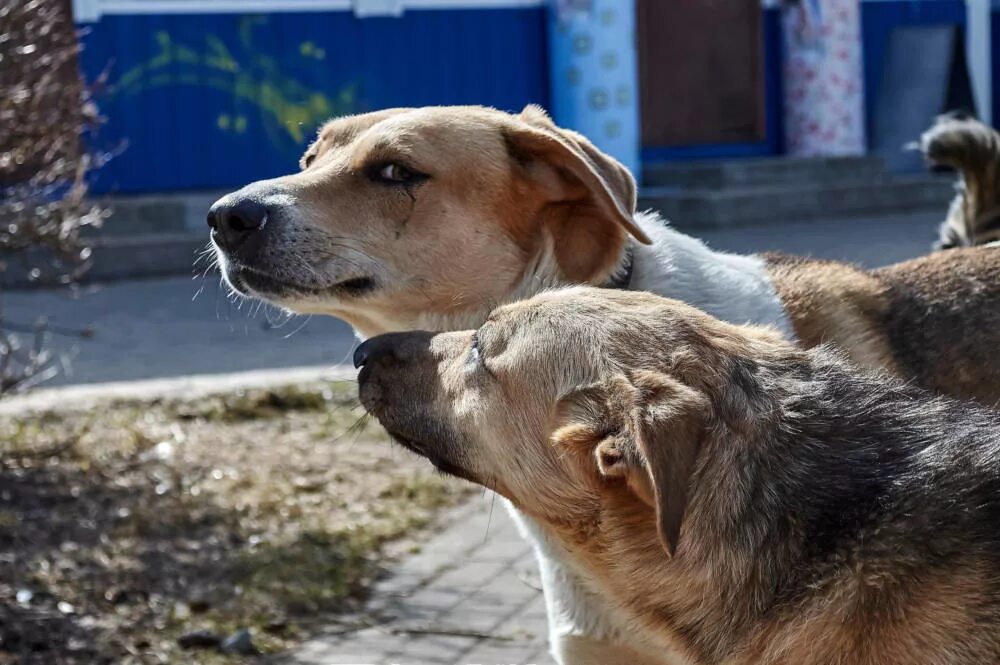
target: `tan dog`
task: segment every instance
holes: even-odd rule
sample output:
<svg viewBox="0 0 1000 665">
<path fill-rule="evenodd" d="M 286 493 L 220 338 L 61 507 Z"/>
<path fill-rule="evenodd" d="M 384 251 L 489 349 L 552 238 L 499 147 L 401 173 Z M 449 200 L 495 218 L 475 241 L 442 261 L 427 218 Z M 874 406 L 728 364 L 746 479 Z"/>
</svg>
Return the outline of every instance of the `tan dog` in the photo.
<svg viewBox="0 0 1000 665">
<path fill-rule="evenodd" d="M 386 334 L 359 348 L 361 400 L 398 441 L 448 472 L 493 489 L 538 522 L 593 592 L 619 611 L 627 630 L 620 638 L 640 659 L 612 663 L 652 662 L 814 665 L 980 664 L 1000 662 L 1000 414 L 966 402 L 941 398 L 884 375 L 857 370 L 831 351 L 801 351 L 767 329 L 728 325 L 686 305 L 647 294 L 575 288 L 499 308 L 476 332 Z M 583 652 L 580 661 L 601 661 Z"/>
<path fill-rule="evenodd" d="M 636 188 L 630 173 L 579 134 L 556 127 L 537 106 L 512 115 L 479 106 L 391 110 L 337 119 L 324 126 L 302 160 L 302 172 L 250 185 L 217 201 L 208 217 L 224 277 L 235 290 L 300 312 L 329 314 L 347 320 L 361 336 L 411 329 L 450 330 L 479 326 L 493 306 L 527 297 L 554 286 L 576 283 L 652 292 L 680 299 L 728 322 L 768 324 L 807 346 L 831 341 L 858 363 L 880 366 L 939 390 L 992 403 L 1000 399 L 1000 252 L 993 249 L 956 250 L 870 272 L 846 264 L 775 256 L 744 256 L 712 251 L 701 242 L 671 229 L 653 214 L 635 214 Z M 592 595 L 529 520 L 521 520 L 538 550 L 554 653 L 560 662 L 580 665 L 603 644 L 610 655 L 594 658 L 593 663 L 628 662 L 632 655 L 618 650 L 622 627 L 600 597 Z"/>
</svg>

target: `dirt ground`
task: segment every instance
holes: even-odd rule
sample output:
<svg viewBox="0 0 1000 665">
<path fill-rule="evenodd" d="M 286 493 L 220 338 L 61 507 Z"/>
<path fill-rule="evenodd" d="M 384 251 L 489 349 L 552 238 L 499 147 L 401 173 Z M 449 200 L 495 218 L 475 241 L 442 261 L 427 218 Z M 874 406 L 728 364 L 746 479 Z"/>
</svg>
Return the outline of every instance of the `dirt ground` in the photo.
<svg viewBox="0 0 1000 665">
<path fill-rule="evenodd" d="M 0 663 L 134 663 L 247 662 L 250 652 L 274 653 L 294 645 L 312 629 L 335 618 L 364 625 L 360 600 L 388 557 L 416 546 L 404 536 L 429 527 L 440 509 L 457 501 L 466 488 L 440 476 L 411 454 L 391 444 L 357 404 L 353 382 L 232 393 L 186 401 L 118 402 L 85 411 L 63 410 L 0 420 Z M 253 642 L 234 645 L 241 655 L 223 655 L 218 642 L 246 628 Z"/>
</svg>

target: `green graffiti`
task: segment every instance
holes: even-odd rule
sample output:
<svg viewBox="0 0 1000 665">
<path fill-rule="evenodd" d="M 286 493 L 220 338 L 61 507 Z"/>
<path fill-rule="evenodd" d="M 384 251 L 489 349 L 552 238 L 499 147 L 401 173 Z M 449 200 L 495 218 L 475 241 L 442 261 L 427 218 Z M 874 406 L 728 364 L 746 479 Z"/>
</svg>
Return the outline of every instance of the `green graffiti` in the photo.
<svg viewBox="0 0 1000 665">
<path fill-rule="evenodd" d="M 217 114 L 215 124 L 220 131 L 243 134 L 247 131 L 248 116 L 256 110 L 269 141 L 285 153 L 300 150 L 306 138 L 305 132 L 311 132 L 324 121 L 332 117 L 353 113 L 357 110 L 356 86 L 352 84 L 343 87 L 331 96 L 283 73 L 276 58 L 256 53 L 253 44 L 253 28 L 268 22 L 265 17 L 246 17 L 240 20 L 238 53 L 234 53 L 217 37 L 209 35 L 204 38 L 204 44 L 197 47 L 176 42 L 167 31 L 160 31 L 153 35 L 156 51 L 150 58 L 126 71 L 110 88 L 110 95 L 132 96 L 150 89 L 174 86 L 191 86 L 217 90 L 232 96 L 234 108 Z M 324 50 L 309 40 L 296 45 L 293 57 L 312 62 L 312 67 L 327 57 Z"/>
</svg>

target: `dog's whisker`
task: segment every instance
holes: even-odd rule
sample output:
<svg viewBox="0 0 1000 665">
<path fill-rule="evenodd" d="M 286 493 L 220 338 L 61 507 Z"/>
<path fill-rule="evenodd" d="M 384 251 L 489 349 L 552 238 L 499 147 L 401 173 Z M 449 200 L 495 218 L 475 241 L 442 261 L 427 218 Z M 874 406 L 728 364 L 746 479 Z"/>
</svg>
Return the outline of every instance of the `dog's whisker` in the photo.
<svg viewBox="0 0 1000 665">
<path fill-rule="evenodd" d="M 290 332 L 284 335 L 282 339 L 288 339 L 290 338 L 305 328 L 308 323 L 312 320 L 312 314 L 304 318 L 300 325 Z M 292 318 L 289 318 L 284 322 L 286 323 Z"/>
<path fill-rule="evenodd" d="M 492 522 L 493 513 L 497 496 L 495 492 L 492 492 L 492 494 L 488 519 L 484 532 L 482 542 L 485 543 L 488 538 L 489 532 Z M 495 478 L 491 477 L 490 484 L 491 486 L 495 486 Z"/>
</svg>

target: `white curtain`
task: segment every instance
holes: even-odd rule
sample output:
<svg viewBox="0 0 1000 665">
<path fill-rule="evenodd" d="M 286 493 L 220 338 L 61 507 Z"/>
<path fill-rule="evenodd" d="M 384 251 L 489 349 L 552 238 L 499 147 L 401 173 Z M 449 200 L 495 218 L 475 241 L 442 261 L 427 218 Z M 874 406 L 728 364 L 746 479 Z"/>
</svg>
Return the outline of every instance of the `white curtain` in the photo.
<svg viewBox="0 0 1000 665">
<path fill-rule="evenodd" d="M 786 149 L 789 154 L 807 156 L 861 155 L 866 148 L 865 133 L 862 51 L 859 0 L 801 0 L 784 5 L 783 24 L 786 56 L 784 65 Z"/>
</svg>

